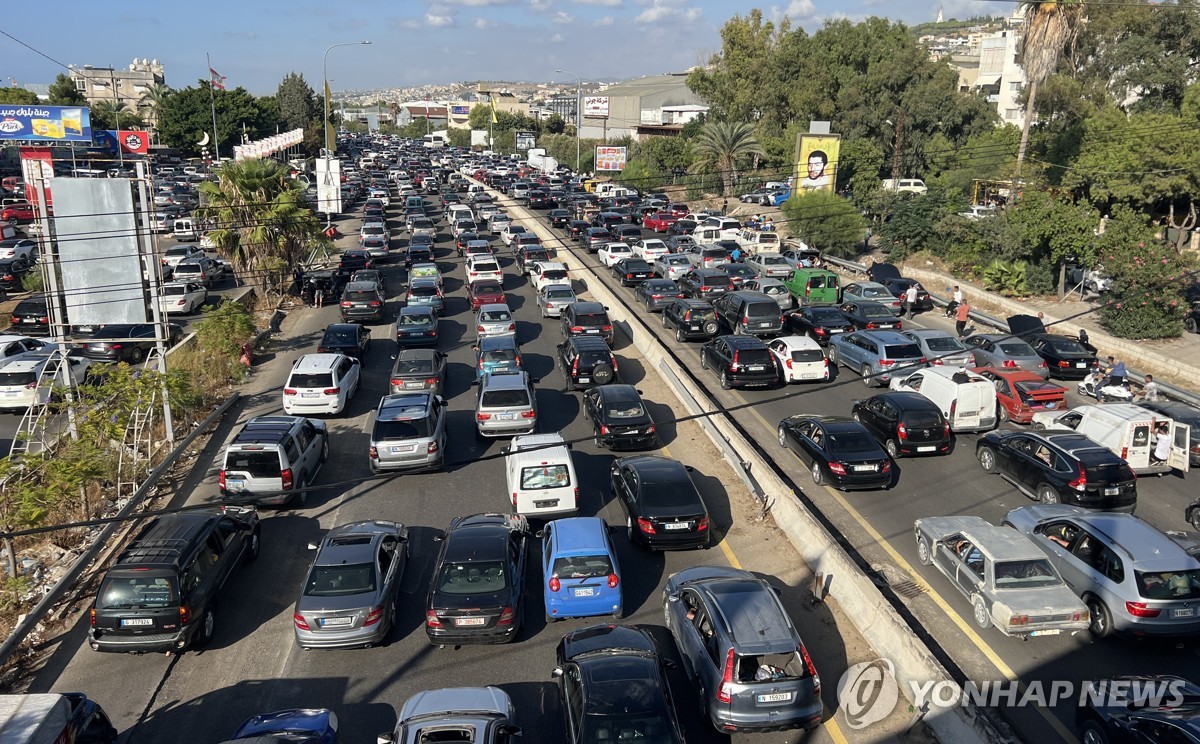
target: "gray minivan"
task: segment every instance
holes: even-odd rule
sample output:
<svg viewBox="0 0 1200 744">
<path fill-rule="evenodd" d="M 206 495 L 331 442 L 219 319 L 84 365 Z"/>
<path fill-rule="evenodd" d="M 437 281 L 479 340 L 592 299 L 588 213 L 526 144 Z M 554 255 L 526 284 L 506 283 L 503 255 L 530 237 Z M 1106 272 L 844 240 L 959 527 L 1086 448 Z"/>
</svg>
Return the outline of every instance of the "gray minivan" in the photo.
<svg viewBox="0 0 1200 744">
<path fill-rule="evenodd" d="M 699 686 L 701 705 L 714 727 L 723 732 L 755 732 L 817 727 L 822 719 L 821 681 L 798 633 L 774 589 L 763 580 L 744 570 L 718 566 L 698 566 L 672 574 L 664 587 L 664 610 L 666 623 L 678 647 L 688 676 Z"/>
</svg>

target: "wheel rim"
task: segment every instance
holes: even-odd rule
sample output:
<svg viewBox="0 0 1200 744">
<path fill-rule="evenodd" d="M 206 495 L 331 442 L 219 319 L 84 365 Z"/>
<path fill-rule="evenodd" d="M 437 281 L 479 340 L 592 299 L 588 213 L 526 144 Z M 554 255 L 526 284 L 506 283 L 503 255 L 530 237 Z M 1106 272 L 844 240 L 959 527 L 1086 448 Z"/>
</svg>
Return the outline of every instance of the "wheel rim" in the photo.
<svg viewBox="0 0 1200 744">
<path fill-rule="evenodd" d="M 1059 502 L 1058 495 L 1053 489 L 1046 487 L 1041 488 L 1040 501 L 1046 504 L 1054 504 Z"/>
<path fill-rule="evenodd" d="M 786 433 L 783 427 L 778 428 L 778 441 L 781 446 L 786 446 L 787 442 L 786 439 Z"/>
<path fill-rule="evenodd" d="M 727 372 L 723 371 L 721 375 L 721 383 L 723 387 L 729 387 L 729 378 Z"/>
<path fill-rule="evenodd" d="M 860 371 L 860 375 L 865 385 L 869 387 L 873 384 L 873 380 L 871 376 L 871 371 L 869 366 L 864 365 Z"/>
<path fill-rule="evenodd" d="M 634 534 L 633 529 L 632 520 L 631 516 L 627 516 L 627 536 L 628 540 L 632 543 L 634 538 Z M 664 603 L 664 610 L 666 609 L 666 605 Z"/>
<path fill-rule="evenodd" d="M 1082 733 L 1081 741 L 1085 744 L 1104 744 L 1105 740 L 1092 728 L 1088 728 Z"/>
<path fill-rule="evenodd" d="M 813 478 L 814 483 L 819 484 L 822 482 L 822 475 L 820 465 L 816 463 L 814 463 L 811 470 L 812 480 Z"/>
<path fill-rule="evenodd" d="M 213 612 L 210 609 L 206 614 L 204 624 L 204 633 L 205 639 L 211 639 L 215 624 L 215 620 Z"/>
<path fill-rule="evenodd" d="M 250 549 L 251 555 L 257 555 L 259 551 L 260 547 L 260 537 L 257 533 L 253 533 L 251 538 L 251 542 Z"/>
<path fill-rule="evenodd" d="M 974 614 L 977 625 L 983 626 L 989 623 L 989 618 L 985 607 L 982 602 L 977 601 L 974 606 Z"/>
<path fill-rule="evenodd" d="M 917 548 L 918 550 L 918 557 L 922 564 L 928 564 L 930 560 L 929 550 L 927 542 L 923 538 L 918 540 Z"/>
<path fill-rule="evenodd" d="M 1098 602 L 1094 600 L 1088 603 L 1089 612 L 1091 620 L 1091 626 L 1094 633 L 1098 635 L 1103 635 L 1107 629 L 1107 620 L 1103 606 Z"/>
<path fill-rule="evenodd" d="M 983 468 L 989 472 L 994 466 L 994 455 L 989 448 L 980 451 L 979 456 L 979 460 Z"/>
<path fill-rule="evenodd" d="M 899 450 L 897 444 L 892 440 L 888 440 L 885 444 L 885 449 L 890 457 L 894 459 L 899 456 Z"/>
</svg>

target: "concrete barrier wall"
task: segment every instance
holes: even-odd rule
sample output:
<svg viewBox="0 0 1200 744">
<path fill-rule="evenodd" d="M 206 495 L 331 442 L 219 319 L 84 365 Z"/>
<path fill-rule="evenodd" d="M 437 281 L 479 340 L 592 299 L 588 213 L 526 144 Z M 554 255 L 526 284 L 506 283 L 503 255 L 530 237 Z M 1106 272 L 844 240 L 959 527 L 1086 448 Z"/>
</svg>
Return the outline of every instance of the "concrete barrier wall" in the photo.
<svg viewBox="0 0 1200 744">
<path fill-rule="evenodd" d="M 776 523 L 815 573 L 830 578 L 830 592 L 874 651 L 893 662 L 902 693 L 910 692 L 909 682 L 952 681 L 951 675 L 834 538 L 756 451 L 724 414 L 708 417 L 709 426 L 703 427 L 720 451 L 726 451 L 726 442 L 742 453 L 767 497 Z M 546 245 L 558 248 L 558 260 L 566 264 L 574 280 L 583 281 L 594 299 L 608 306 L 611 320 L 675 393 L 686 409 L 695 412 L 714 410 L 701 390 L 664 350 L 660 341 L 626 310 L 623 304 L 568 250 L 561 248 L 561 239 L 542 224 L 534 215 L 499 195 L 495 195 L 515 217 L 541 237 Z M 1001 733 L 981 711 L 971 705 L 932 710 L 925 720 L 942 743 L 977 744 L 1017 741 Z"/>
</svg>

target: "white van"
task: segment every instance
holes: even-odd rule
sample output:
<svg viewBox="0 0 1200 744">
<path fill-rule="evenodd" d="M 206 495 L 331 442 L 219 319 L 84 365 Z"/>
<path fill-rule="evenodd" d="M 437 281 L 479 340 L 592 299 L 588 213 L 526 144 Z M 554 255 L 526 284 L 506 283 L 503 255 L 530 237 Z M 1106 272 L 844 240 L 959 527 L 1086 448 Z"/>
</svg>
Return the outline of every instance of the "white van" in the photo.
<svg viewBox="0 0 1200 744">
<path fill-rule="evenodd" d="M 510 446 L 504 450 L 507 483 L 514 512 L 527 517 L 550 518 L 575 515 L 578 511 L 579 487 L 570 451 L 561 434 L 533 434 L 514 437 Z"/>
<path fill-rule="evenodd" d="M 935 403 L 946 418 L 953 433 L 989 431 L 998 424 L 997 402 L 994 384 L 986 378 L 963 368 L 948 368 L 943 366 L 920 369 L 905 377 L 893 378 L 890 383 L 891 390 L 918 392 Z"/>
<path fill-rule="evenodd" d="M 452 205 L 447 216 L 447 222 L 452 226 L 459 221 L 464 220 L 475 221 L 474 212 L 468 207 L 464 205 Z"/>
<path fill-rule="evenodd" d="M 1190 424 L 1179 422 L 1132 404 L 1081 405 L 1065 412 L 1039 412 L 1034 414 L 1032 423 L 1037 428 L 1064 430 L 1073 430 L 1087 436 L 1124 459 L 1136 474 L 1155 474 L 1179 470 L 1182 474 L 1189 470 Z M 1166 462 L 1156 462 L 1151 456 L 1155 448 L 1155 433 L 1162 424 L 1167 427 L 1171 440 L 1171 448 Z"/>
<path fill-rule="evenodd" d="M 199 229 L 195 222 L 192 218 L 178 218 L 173 221 L 173 237 L 180 242 L 196 241 L 200 240 L 201 234 Z"/>
</svg>

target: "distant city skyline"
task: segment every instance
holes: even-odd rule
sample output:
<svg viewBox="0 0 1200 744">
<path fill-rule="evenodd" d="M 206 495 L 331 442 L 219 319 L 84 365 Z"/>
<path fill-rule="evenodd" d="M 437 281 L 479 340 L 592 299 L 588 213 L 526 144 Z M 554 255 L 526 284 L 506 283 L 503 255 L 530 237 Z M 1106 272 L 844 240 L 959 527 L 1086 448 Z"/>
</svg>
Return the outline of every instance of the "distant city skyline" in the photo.
<svg viewBox="0 0 1200 744">
<path fill-rule="evenodd" d="M 715 0 L 414 0 L 393 4 L 378 0 L 350 0 L 326 6 L 303 1 L 286 14 L 276 5 L 215 0 L 205 5 L 200 22 L 192 5 L 168 3 L 131 9 L 73 15 L 63 22 L 47 23 L 43 10 L 26 3 L 6 9 L 3 30 L 64 65 L 126 68 L 134 58 L 157 58 L 165 67 L 168 85 L 184 88 L 208 77 L 205 53 L 230 88 L 240 86 L 257 95 L 272 94 L 286 73 L 299 72 L 320 94 L 323 53 L 330 44 L 370 39 L 372 45 L 337 48 L 328 55 L 329 76 L 333 90 L 367 90 L 446 84 L 479 79 L 536 82 L 574 83 L 575 76 L 555 73 L 556 68 L 579 74 L 584 80 L 619 79 L 681 71 L 703 63 L 720 47 L 719 29 L 732 15 L 760 7 L 766 19 L 788 19 L 812 32 L 836 17 L 857 21 L 876 14 L 913 24 L 935 20 L 940 8 L 947 19 L 1012 12 L 1013 3 L 981 0 L 904 0 L 885 4 L 878 0 L 783 0 L 760 6 Z M 3 85 L 49 83 L 65 68 L 0 35 Z"/>
</svg>

